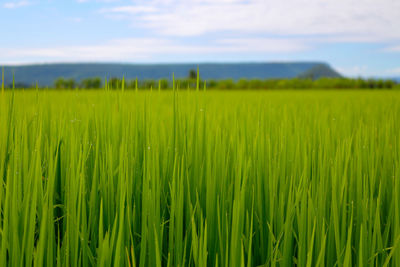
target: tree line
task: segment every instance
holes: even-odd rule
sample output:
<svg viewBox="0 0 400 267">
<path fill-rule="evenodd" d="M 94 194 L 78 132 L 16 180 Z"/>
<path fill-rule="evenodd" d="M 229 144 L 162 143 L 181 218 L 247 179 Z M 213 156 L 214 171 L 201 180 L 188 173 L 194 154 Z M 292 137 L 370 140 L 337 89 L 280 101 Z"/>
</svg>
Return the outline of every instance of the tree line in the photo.
<svg viewBox="0 0 400 267">
<path fill-rule="evenodd" d="M 400 88 L 400 84 L 390 79 L 364 79 L 360 78 L 356 79 L 348 78 L 330 78 L 310 79 L 294 78 L 292 79 L 268 79 L 264 80 L 256 79 L 245 79 L 235 80 L 231 79 L 219 80 L 199 81 L 199 87 L 203 89 L 206 84 L 207 89 L 237 90 L 278 89 L 385 89 Z M 109 90 L 116 90 L 122 88 L 123 85 L 125 89 L 159 89 L 163 90 L 172 88 L 173 82 L 167 79 L 155 80 L 145 79 L 147 80 L 139 80 L 137 79 L 127 80 L 119 78 L 103 79 L 98 77 L 94 78 L 88 78 L 78 82 L 73 79 L 68 79 L 60 78 L 55 81 L 54 88 L 59 89 L 99 89 L 104 88 L 106 83 Z M 175 79 L 175 86 L 179 89 L 193 89 L 197 87 L 197 79 L 192 77 L 191 78 L 179 79 Z"/>
</svg>

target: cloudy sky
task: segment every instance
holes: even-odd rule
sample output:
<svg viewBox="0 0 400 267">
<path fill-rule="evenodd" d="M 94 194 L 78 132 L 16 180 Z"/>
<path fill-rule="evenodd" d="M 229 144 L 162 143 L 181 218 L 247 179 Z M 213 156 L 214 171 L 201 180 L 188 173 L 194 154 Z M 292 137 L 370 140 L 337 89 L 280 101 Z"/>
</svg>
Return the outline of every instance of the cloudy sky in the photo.
<svg viewBox="0 0 400 267">
<path fill-rule="evenodd" d="M 272 61 L 325 61 L 344 74 L 354 76 L 400 76 L 400 0 L 68 0 L 0 0 L 0 64 L 17 64 L 59 62 L 128 62 L 133 63 L 178 62 L 249 62 Z"/>
</svg>

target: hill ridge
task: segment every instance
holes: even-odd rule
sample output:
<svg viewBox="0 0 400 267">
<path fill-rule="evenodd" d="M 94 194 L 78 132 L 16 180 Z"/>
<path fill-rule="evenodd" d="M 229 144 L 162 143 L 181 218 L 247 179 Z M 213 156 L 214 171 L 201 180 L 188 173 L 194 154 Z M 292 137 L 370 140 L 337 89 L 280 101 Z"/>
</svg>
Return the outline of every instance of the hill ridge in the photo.
<svg viewBox="0 0 400 267">
<path fill-rule="evenodd" d="M 333 70 L 326 72 L 332 74 L 337 73 L 327 63 L 316 61 L 301 61 L 297 62 L 254 62 L 232 63 L 126 63 L 50 63 L 26 65 L 14 66 L 5 66 L 5 76 L 6 84 L 10 84 L 12 80 L 12 74 L 14 73 L 16 83 L 23 84 L 30 86 L 37 82 L 41 86 L 52 86 L 58 77 L 71 78 L 77 81 L 91 77 L 121 77 L 124 75 L 126 79 L 131 79 L 135 78 L 144 79 L 171 79 L 173 72 L 177 78 L 182 78 L 187 77 L 190 70 L 199 67 L 201 76 L 204 79 L 210 80 L 231 79 L 238 80 L 242 78 L 251 79 L 293 78 L 300 77 L 305 73 L 314 67 L 323 65 L 325 69 Z"/>
</svg>

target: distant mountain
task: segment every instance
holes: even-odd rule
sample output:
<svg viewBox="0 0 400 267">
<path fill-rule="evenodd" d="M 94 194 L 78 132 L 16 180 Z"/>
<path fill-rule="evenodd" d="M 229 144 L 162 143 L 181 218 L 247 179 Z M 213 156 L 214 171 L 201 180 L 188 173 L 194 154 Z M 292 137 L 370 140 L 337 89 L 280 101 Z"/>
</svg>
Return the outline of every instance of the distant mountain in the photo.
<svg viewBox="0 0 400 267">
<path fill-rule="evenodd" d="M 79 81 L 85 78 L 94 77 L 121 77 L 124 75 L 126 79 L 131 79 L 135 78 L 144 79 L 160 79 L 164 78 L 171 79 L 173 72 L 177 78 L 183 78 L 188 76 L 190 70 L 195 69 L 199 66 L 201 78 L 209 80 L 212 79 L 232 79 L 236 80 L 241 78 L 254 79 L 288 78 L 303 77 L 308 75 L 335 77 L 341 76 L 328 65 L 320 62 L 295 62 L 291 63 L 213 63 L 191 64 L 101 64 L 94 63 L 60 64 L 50 64 L 15 66 L 9 66 L 5 67 L 5 74 L 6 84 L 11 84 L 12 78 L 14 72 L 16 84 L 25 85 L 30 86 L 38 82 L 40 86 L 52 86 L 58 77 L 71 78 Z"/>
<path fill-rule="evenodd" d="M 339 73 L 326 64 L 318 64 L 312 67 L 308 70 L 299 75 L 299 78 L 303 78 L 318 79 L 323 77 L 330 78 L 338 78 L 342 77 Z"/>
</svg>

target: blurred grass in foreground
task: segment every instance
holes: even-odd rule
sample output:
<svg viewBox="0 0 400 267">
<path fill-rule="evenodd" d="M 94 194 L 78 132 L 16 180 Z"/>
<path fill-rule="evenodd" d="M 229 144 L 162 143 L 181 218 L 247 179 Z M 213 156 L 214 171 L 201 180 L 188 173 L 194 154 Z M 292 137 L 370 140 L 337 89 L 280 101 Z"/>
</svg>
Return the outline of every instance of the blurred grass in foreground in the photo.
<svg viewBox="0 0 400 267">
<path fill-rule="evenodd" d="M 113 91 L 48 91 L 6 92 L 0 96 L 0 266 L 169 266 L 400 266 L 400 134 L 400 91 L 343 91 L 197 92 L 191 91 L 153 92 Z"/>
</svg>

